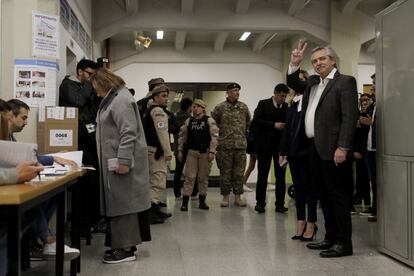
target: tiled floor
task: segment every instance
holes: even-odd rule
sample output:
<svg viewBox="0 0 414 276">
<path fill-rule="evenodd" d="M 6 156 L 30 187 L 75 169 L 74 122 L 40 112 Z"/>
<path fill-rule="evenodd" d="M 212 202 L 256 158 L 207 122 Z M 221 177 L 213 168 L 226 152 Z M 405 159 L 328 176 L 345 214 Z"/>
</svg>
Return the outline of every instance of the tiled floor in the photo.
<svg viewBox="0 0 414 276">
<path fill-rule="evenodd" d="M 354 256 L 335 259 L 323 259 L 318 256 L 318 251 L 308 250 L 303 242 L 290 240 L 295 228 L 295 209 L 293 200 L 287 203 L 289 210 L 287 214 L 274 213 L 274 192 L 268 192 L 268 204 L 266 213 L 260 215 L 253 211 L 255 200 L 255 193 L 244 193 L 249 203 L 247 208 L 234 207 L 232 203 L 230 208 L 219 208 L 221 198 L 218 188 L 211 188 L 207 200 L 211 210 L 205 211 L 198 209 L 198 201 L 192 202 L 188 214 L 178 210 L 182 202 L 175 200 L 171 190 L 168 191 L 168 208 L 174 215 L 165 224 L 152 226 L 153 241 L 139 246 L 137 261 L 114 265 L 106 265 L 101 262 L 104 249 L 103 236 L 95 235 L 90 246 L 82 246 L 82 271 L 80 275 L 113 275 L 117 276 L 130 275 L 239 275 L 299 275 L 303 276 L 314 275 L 414 275 L 414 270 L 378 252 L 375 247 L 376 224 L 367 222 L 366 217 L 353 216 L 354 236 Z M 53 262 L 35 263 L 32 269 L 23 275 L 53 275 Z M 320 232 L 316 238 L 323 238 L 322 215 L 318 212 Z"/>
</svg>

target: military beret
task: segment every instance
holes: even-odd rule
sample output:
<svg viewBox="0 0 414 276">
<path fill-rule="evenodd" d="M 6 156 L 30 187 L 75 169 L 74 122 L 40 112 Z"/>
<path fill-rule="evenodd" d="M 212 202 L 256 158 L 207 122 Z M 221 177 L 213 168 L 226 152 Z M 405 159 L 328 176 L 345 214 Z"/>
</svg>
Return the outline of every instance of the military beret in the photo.
<svg viewBox="0 0 414 276">
<path fill-rule="evenodd" d="M 238 88 L 240 91 L 241 87 L 238 83 L 231 83 L 229 84 L 228 84 L 226 89 L 229 90 L 236 88 Z"/>
<path fill-rule="evenodd" d="M 169 88 L 165 85 L 161 85 L 157 87 L 152 90 L 151 93 L 152 93 L 151 96 L 155 96 L 155 95 L 160 93 L 165 92 L 169 93 Z"/>
<path fill-rule="evenodd" d="M 160 84 L 163 84 L 165 82 L 163 78 L 154 78 L 149 81 L 148 82 L 148 86 Z"/>
<path fill-rule="evenodd" d="M 198 105 L 204 108 L 206 108 L 207 105 L 206 104 L 203 100 L 199 99 L 195 99 L 193 103 L 194 104 Z"/>
</svg>

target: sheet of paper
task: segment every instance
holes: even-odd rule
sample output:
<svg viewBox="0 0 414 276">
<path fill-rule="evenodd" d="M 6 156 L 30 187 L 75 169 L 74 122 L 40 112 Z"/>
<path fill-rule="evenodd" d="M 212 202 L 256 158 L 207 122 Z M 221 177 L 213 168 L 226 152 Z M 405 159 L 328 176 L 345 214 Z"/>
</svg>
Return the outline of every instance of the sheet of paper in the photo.
<svg viewBox="0 0 414 276">
<path fill-rule="evenodd" d="M 32 162 L 37 163 L 37 158 L 36 154 L 37 152 L 37 144 L 28 143 L 24 143 L 9 141 L 4 141 L 0 140 L 0 167 L 7 168 L 14 167 L 18 164 L 28 162 Z"/>
<path fill-rule="evenodd" d="M 83 151 L 71 151 L 69 152 L 57 152 L 59 153 L 48 154 L 48 155 L 61 157 L 66 159 L 75 161 L 80 168 L 82 165 L 82 163 Z"/>
<path fill-rule="evenodd" d="M 71 119 L 75 119 L 76 117 L 76 108 L 72 107 L 66 107 L 66 118 Z"/>
<path fill-rule="evenodd" d="M 45 112 L 45 107 L 44 105 L 40 105 L 38 111 L 38 121 L 40 122 L 44 122 L 45 120 L 46 115 Z"/>
</svg>

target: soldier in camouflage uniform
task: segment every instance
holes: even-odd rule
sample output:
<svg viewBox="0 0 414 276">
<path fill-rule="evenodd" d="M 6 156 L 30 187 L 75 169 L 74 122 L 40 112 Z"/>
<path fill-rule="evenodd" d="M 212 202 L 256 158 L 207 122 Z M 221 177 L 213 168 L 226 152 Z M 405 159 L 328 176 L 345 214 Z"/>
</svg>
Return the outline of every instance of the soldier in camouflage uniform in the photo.
<svg viewBox="0 0 414 276">
<path fill-rule="evenodd" d="M 227 86 L 227 97 L 225 101 L 217 105 L 213 111 L 212 116 L 215 120 L 219 128 L 219 141 L 217 154 L 216 158 L 218 166 L 220 170 L 221 182 L 221 193 L 223 197 L 221 204 L 222 207 L 229 207 L 229 196 L 231 189 L 235 195 L 235 206 L 246 207 L 246 201 L 240 197 L 243 192 L 243 185 L 242 181 L 246 162 L 246 149 L 247 145 L 246 138 L 246 130 L 248 129 L 251 118 L 250 113 L 246 104 L 242 102 L 238 101 L 239 95 L 240 85 L 236 83 L 232 83 Z"/>
</svg>

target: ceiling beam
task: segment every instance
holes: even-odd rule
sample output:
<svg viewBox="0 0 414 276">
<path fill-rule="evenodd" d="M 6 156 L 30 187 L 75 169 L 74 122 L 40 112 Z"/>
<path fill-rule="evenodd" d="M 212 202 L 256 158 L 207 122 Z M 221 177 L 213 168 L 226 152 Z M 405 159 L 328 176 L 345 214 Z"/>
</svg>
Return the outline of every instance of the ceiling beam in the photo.
<svg viewBox="0 0 414 276">
<path fill-rule="evenodd" d="M 296 17 L 288 16 L 286 12 L 270 10 L 263 11 L 259 14 L 251 13 L 250 12 L 244 15 L 235 14 L 232 10 L 222 10 L 213 14 L 209 11 L 201 10 L 197 12 L 197 20 L 194 20 L 194 14 L 183 14 L 178 10 L 157 11 L 140 12 L 140 16 L 125 16 L 121 19 L 110 21 L 95 27 L 93 31 L 94 40 L 98 42 L 102 41 L 120 32 L 124 32 L 128 30 L 135 30 L 138 28 L 142 30 L 155 30 L 163 26 L 164 31 L 173 31 L 180 30 L 190 32 L 216 31 L 217 32 L 240 32 L 240 30 L 250 30 L 253 32 L 262 32 L 281 33 L 286 30 L 292 33 L 306 33 L 317 40 L 322 44 L 330 41 L 330 29 L 322 26 L 313 24 L 309 22 Z M 98 17 L 104 15 L 98 14 L 94 14 Z"/>
<path fill-rule="evenodd" d="M 134 14 L 138 12 L 139 0 L 125 0 L 125 9 L 128 15 L 130 15 Z"/>
<path fill-rule="evenodd" d="M 183 14 L 187 13 L 191 13 L 193 12 L 194 4 L 194 0 L 181 0 L 181 13 Z"/>
<path fill-rule="evenodd" d="M 290 2 L 288 10 L 288 14 L 291 16 L 295 16 L 301 12 L 305 7 L 305 4 L 310 3 L 306 0 L 290 0 Z"/>
<path fill-rule="evenodd" d="M 248 12 L 250 4 L 250 0 L 237 0 L 235 12 L 237 13 L 244 14 Z"/>
<path fill-rule="evenodd" d="M 347 15 L 351 14 L 355 10 L 358 5 L 362 0 L 341 0 L 340 5 L 340 10 L 343 14 L 347 14 Z"/>
<path fill-rule="evenodd" d="M 276 34 L 277 33 L 262 33 L 256 38 L 252 45 L 252 50 L 255 52 L 260 53 L 262 50 L 271 40 Z"/>
<path fill-rule="evenodd" d="M 214 51 L 223 51 L 225 43 L 229 34 L 229 32 L 220 32 L 216 35 L 214 43 Z"/>
<path fill-rule="evenodd" d="M 184 50 L 186 37 L 187 32 L 183 31 L 178 31 L 176 32 L 175 41 L 175 49 L 178 50 Z"/>
<path fill-rule="evenodd" d="M 123 11 L 125 8 L 125 0 L 113 0 Z"/>
</svg>

